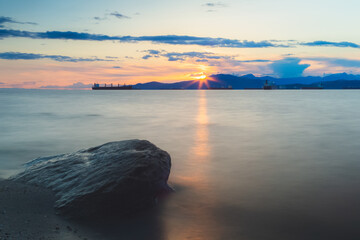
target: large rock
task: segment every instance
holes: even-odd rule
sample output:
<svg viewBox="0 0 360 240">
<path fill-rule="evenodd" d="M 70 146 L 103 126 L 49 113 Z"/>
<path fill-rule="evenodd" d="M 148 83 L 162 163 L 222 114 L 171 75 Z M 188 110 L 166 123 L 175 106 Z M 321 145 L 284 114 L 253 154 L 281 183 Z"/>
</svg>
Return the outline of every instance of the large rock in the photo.
<svg viewBox="0 0 360 240">
<path fill-rule="evenodd" d="M 145 140 L 127 140 L 125 141 L 111 142 L 103 145 L 72 153 L 48 157 L 39 158 L 27 163 L 28 167 L 25 171 L 11 178 L 12 180 L 26 182 L 49 188 L 56 193 L 57 199 L 55 206 L 60 212 L 71 216 L 80 217 L 103 214 L 124 213 L 129 213 L 149 206 L 153 204 L 158 194 L 172 189 L 166 184 L 170 173 L 171 164 L 171 160 L 168 153 L 158 148 L 153 144 Z"/>
</svg>

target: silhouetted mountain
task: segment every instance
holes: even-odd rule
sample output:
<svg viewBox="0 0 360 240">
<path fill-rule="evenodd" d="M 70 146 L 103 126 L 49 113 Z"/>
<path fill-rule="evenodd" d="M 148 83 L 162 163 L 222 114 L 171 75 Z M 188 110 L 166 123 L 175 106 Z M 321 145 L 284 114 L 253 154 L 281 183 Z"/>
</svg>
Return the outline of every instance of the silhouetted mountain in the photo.
<svg viewBox="0 0 360 240">
<path fill-rule="evenodd" d="M 336 73 L 338 74 L 334 74 L 328 75 L 324 77 L 323 76 L 323 81 L 328 81 L 345 80 L 360 80 L 360 75 L 356 75 L 344 73 Z"/>
<path fill-rule="evenodd" d="M 306 76 L 308 77 L 303 77 L 289 78 L 285 78 L 277 79 L 274 81 L 276 85 L 280 85 L 295 84 L 311 84 L 316 82 L 320 82 L 322 81 L 322 77 L 315 76 Z"/>
<path fill-rule="evenodd" d="M 334 89 L 353 88 L 357 88 L 359 82 L 360 84 L 360 75 L 355 75 L 343 73 L 333 74 L 324 77 L 314 76 L 291 78 L 276 78 L 268 76 L 257 77 L 252 74 L 249 74 L 241 76 L 237 76 L 229 74 L 220 74 L 212 75 L 208 78 L 207 85 L 199 83 L 201 81 L 185 81 L 173 83 L 150 82 L 141 84 L 134 85 L 134 88 L 139 89 L 196 89 L 203 88 L 201 89 L 214 88 L 228 88 L 232 87 L 233 89 L 262 88 L 266 80 L 273 84 L 285 89 L 294 89 L 306 86 L 310 86 L 322 84 L 325 88 Z"/>
<path fill-rule="evenodd" d="M 209 88 L 205 85 L 201 86 L 199 81 L 181 81 L 183 82 L 170 83 L 152 82 L 144 83 L 140 83 L 133 86 L 134 89 L 161 89 L 198 89 L 200 88 L 205 89 Z"/>
<path fill-rule="evenodd" d="M 283 85 L 279 87 L 282 89 L 300 89 L 306 87 L 316 87 L 321 86 L 325 89 L 360 89 L 360 80 L 337 80 L 335 81 L 330 81 L 318 82 L 310 84 L 295 84 Z"/>
</svg>

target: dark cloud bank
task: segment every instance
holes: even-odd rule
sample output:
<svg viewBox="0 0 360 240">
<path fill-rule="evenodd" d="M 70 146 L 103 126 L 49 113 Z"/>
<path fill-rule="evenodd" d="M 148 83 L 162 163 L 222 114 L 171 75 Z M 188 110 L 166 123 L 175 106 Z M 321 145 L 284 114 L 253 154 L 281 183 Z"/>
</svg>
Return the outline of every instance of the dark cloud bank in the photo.
<svg viewBox="0 0 360 240">
<path fill-rule="evenodd" d="M 0 59 L 11 60 L 30 60 L 45 59 L 49 59 L 60 62 L 83 62 L 104 61 L 114 61 L 112 60 L 107 59 L 91 58 L 75 58 L 67 56 L 57 55 L 50 55 L 38 54 L 30 53 L 10 52 L 2 52 L 4 53 L 0 53 Z"/>
<path fill-rule="evenodd" d="M 52 39 L 75 40 L 105 41 L 113 40 L 123 42 L 147 42 L 168 44 L 175 45 L 194 45 L 218 47 L 239 48 L 255 48 L 278 47 L 288 47 L 285 45 L 281 45 L 272 43 L 269 41 L 262 41 L 258 42 L 250 41 L 243 41 L 231 39 L 221 38 L 199 37 L 182 35 L 184 36 L 173 35 L 151 36 L 113 36 L 97 34 L 84 33 L 68 31 L 66 32 L 57 31 L 37 32 L 24 31 L 7 29 L 0 29 L 0 38 L 20 37 L 36 39 Z"/>
<path fill-rule="evenodd" d="M 37 39 L 52 39 L 75 40 L 102 41 L 138 42 L 149 42 L 161 44 L 180 45 L 195 45 L 215 47 L 238 48 L 259 48 L 280 47 L 282 48 L 294 46 L 293 44 L 290 45 L 286 43 L 282 44 L 275 41 L 260 41 L 260 42 L 222 38 L 201 37 L 182 35 L 171 35 L 149 36 L 113 36 L 98 34 L 94 34 L 68 31 L 64 32 L 60 31 L 34 32 L 8 29 L 0 29 L 0 39 L 3 38 L 19 37 Z M 314 42 L 298 43 L 298 45 L 307 46 L 316 46 L 339 47 L 360 48 L 360 45 L 349 42 L 339 42 L 315 41 Z"/>
</svg>

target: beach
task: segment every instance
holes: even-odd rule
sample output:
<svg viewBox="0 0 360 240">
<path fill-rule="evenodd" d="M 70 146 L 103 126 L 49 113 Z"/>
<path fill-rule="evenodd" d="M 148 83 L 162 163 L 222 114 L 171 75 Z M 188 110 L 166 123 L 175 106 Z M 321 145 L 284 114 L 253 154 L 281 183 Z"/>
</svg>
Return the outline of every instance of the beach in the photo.
<svg viewBox="0 0 360 240">
<path fill-rule="evenodd" d="M 0 239 L 55 239 L 67 239 L 80 240 L 90 239 L 88 231 L 56 214 L 53 206 L 55 199 L 54 194 L 49 190 L 17 182 L 5 180 L 0 180 Z"/>
</svg>

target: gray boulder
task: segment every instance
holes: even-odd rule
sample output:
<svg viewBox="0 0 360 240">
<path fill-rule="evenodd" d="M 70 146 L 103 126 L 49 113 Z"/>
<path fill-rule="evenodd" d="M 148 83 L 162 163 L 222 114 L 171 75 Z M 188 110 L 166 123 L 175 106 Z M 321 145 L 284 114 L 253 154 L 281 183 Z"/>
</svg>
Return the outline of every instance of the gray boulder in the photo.
<svg viewBox="0 0 360 240">
<path fill-rule="evenodd" d="M 123 213 L 126 214 L 145 208 L 153 204 L 160 193 L 172 190 L 167 184 L 171 166 L 171 159 L 168 153 L 158 148 L 153 144 L 145 140 L 127 140 L 107 143 L 103 145 L 79 151 L 73 153 L 35 159 L 27 164 L 27 169 L 23 172 L 11 178 L 11 180 L 25 182 L 48 188 L 54 191 L 57 197 L 55 204 L 60 213 L 75 217 L 82 217 Z"/>
</svg>

